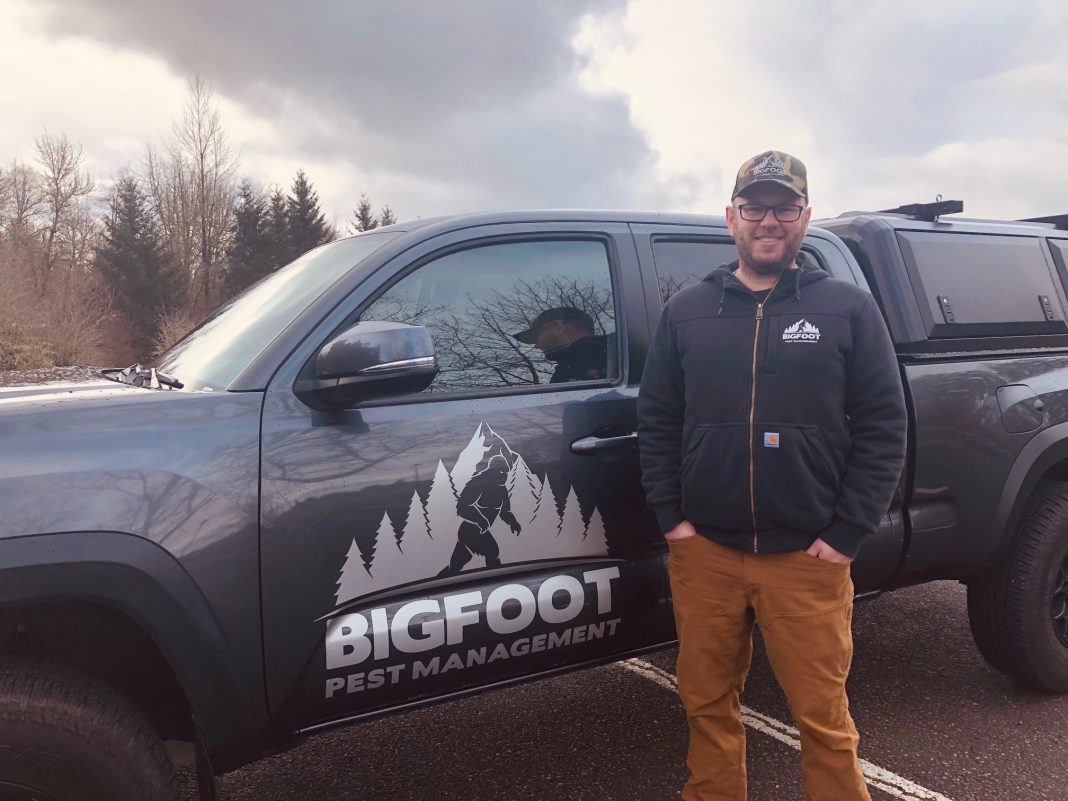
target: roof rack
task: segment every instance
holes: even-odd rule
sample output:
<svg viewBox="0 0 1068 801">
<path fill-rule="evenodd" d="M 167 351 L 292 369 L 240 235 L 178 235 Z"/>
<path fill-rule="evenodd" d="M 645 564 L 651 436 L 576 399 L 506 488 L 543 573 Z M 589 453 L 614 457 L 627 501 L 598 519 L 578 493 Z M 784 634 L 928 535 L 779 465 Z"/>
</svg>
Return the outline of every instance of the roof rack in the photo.
<svg viewBox="0 0 1068 801">
<path fill-rule="evenodd" d="M 881 210 L 877 213 L 887 213 L 900 214 L 912 217 L 918 220 L 933 222 L 941 215 L 963 212 L 963 200 L 942 200 L 940 194 L 935 202 L 915 203 L 900 206 L 896 208 Z"/>
<path fill-rule="evenodd" d="M 1056 228 L 1062 230 L 1068 230 L 1068 214 L 1055 215 L 1021 219 L 1020 222 L 1029 222 L 1050 223 Z"/>
</svg>

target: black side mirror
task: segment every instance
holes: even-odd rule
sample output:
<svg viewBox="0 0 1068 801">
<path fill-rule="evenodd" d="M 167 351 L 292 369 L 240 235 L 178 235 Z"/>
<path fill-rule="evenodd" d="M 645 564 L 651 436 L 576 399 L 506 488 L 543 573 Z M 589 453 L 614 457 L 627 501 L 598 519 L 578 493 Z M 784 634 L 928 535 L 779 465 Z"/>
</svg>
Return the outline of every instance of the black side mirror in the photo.
<svg viewBox="0 0 1068 801">
<path fill-rule="evenodd" d="M 439 370 L 430 335 L 424 327 L 390 322 L 367 321 L 357 323 L 334 338 L 321 349 L 314 362 L 313 377 L 303 377 L 296 382 L 293 390 L 304 403 L 318 409 L 345 408 L 370 399 L 421 392 L 432 383 Z"/>
</svg>

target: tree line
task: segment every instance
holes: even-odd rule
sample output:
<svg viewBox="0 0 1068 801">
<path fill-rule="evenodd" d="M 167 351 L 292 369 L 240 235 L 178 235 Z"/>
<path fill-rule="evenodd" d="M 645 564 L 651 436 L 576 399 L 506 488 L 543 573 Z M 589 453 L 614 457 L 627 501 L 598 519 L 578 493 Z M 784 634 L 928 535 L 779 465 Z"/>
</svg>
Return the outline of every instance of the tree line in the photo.
<svg viewBox="0 0 1068 801">
<path fill-rule="evenodd" d="M 345 231 L 327 220 L 311 179 L 300 169 L 287 187 L 262 187 L 240 174 L 240 159 L 228 140 L 211 88 L 196 75 L 190 81 L 186 104 L 163 143 L 146 145 L 142 163 L 113 177 L 102 192 L 85 168 L 82 148 L 62 134 L 44 133 L 35 140 L 34 160 L 0 167 L 0 278 L 6 290 L 0 294 L 0 370 L 79 364 L 123 364 L 153 359 L 226 300 L 308 250 L 345 235 L 397 222 L 393 211 L 385 205 L 376 213 L 368 196 L 361 195 Z"/>
</svg>

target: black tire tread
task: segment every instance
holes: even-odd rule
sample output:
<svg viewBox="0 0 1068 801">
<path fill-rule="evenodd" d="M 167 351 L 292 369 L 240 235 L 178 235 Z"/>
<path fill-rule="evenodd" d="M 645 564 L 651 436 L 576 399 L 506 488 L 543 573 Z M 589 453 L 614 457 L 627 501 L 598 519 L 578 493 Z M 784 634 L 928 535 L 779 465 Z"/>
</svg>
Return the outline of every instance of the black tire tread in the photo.
<svg viewBox="0 0 1068 801">
<path fill-rule="evenodd" d="M 105 684 L 61 665 L 6 657 L 0 660 L 0 730 L 5 724 L 30 725 L 58 733 L 63 740 L 80 742 L 90 747 L 98 755 L 100 771 L 112 769 L 122 776 L 123 788 L 116 788 L 110 798 L 143 801 L 177 801 L 179 791 L 173 765 L 158 734 L 144 716 L 125 698 Z"/>
<path fill-rule="evenodd" d="M 968 585 L 968 608 L 973 637 L 980 652 L 991 666 L 1008 675 L 1024 686 L 1047 692 L 1068 692 L 1068 676 L 1055 675 L 1031 647 L 1033 618 L 1028 609 L 1028 592 L 1043 568 L 1043 551 L 1055 546 L 1068 535 L 1068 483 L 1045 482 L 1037 488 L 1022 517 L 1010 550 L 1000 562 L 982 578 Z"/>
</svg>

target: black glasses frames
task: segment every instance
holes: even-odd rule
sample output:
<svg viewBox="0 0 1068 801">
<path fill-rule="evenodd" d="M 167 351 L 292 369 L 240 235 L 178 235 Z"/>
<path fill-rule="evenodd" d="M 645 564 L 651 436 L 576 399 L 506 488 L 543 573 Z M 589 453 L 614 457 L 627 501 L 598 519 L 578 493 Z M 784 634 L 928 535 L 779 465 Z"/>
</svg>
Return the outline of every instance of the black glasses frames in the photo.
<svg viewBox="0 0 1068 801">
<path fill-rule="evenodd" d="M 804 206 L 790 204 L 771 207 L 760 204 L 744 204 L 737 207 L 741 218 L 746 221 L 756 222 L 764 219 L 768 211 L 772 211 L 776 220 L 780 222 L 795 222 L 799 220 L 804 210 Z"/>
</svg>

